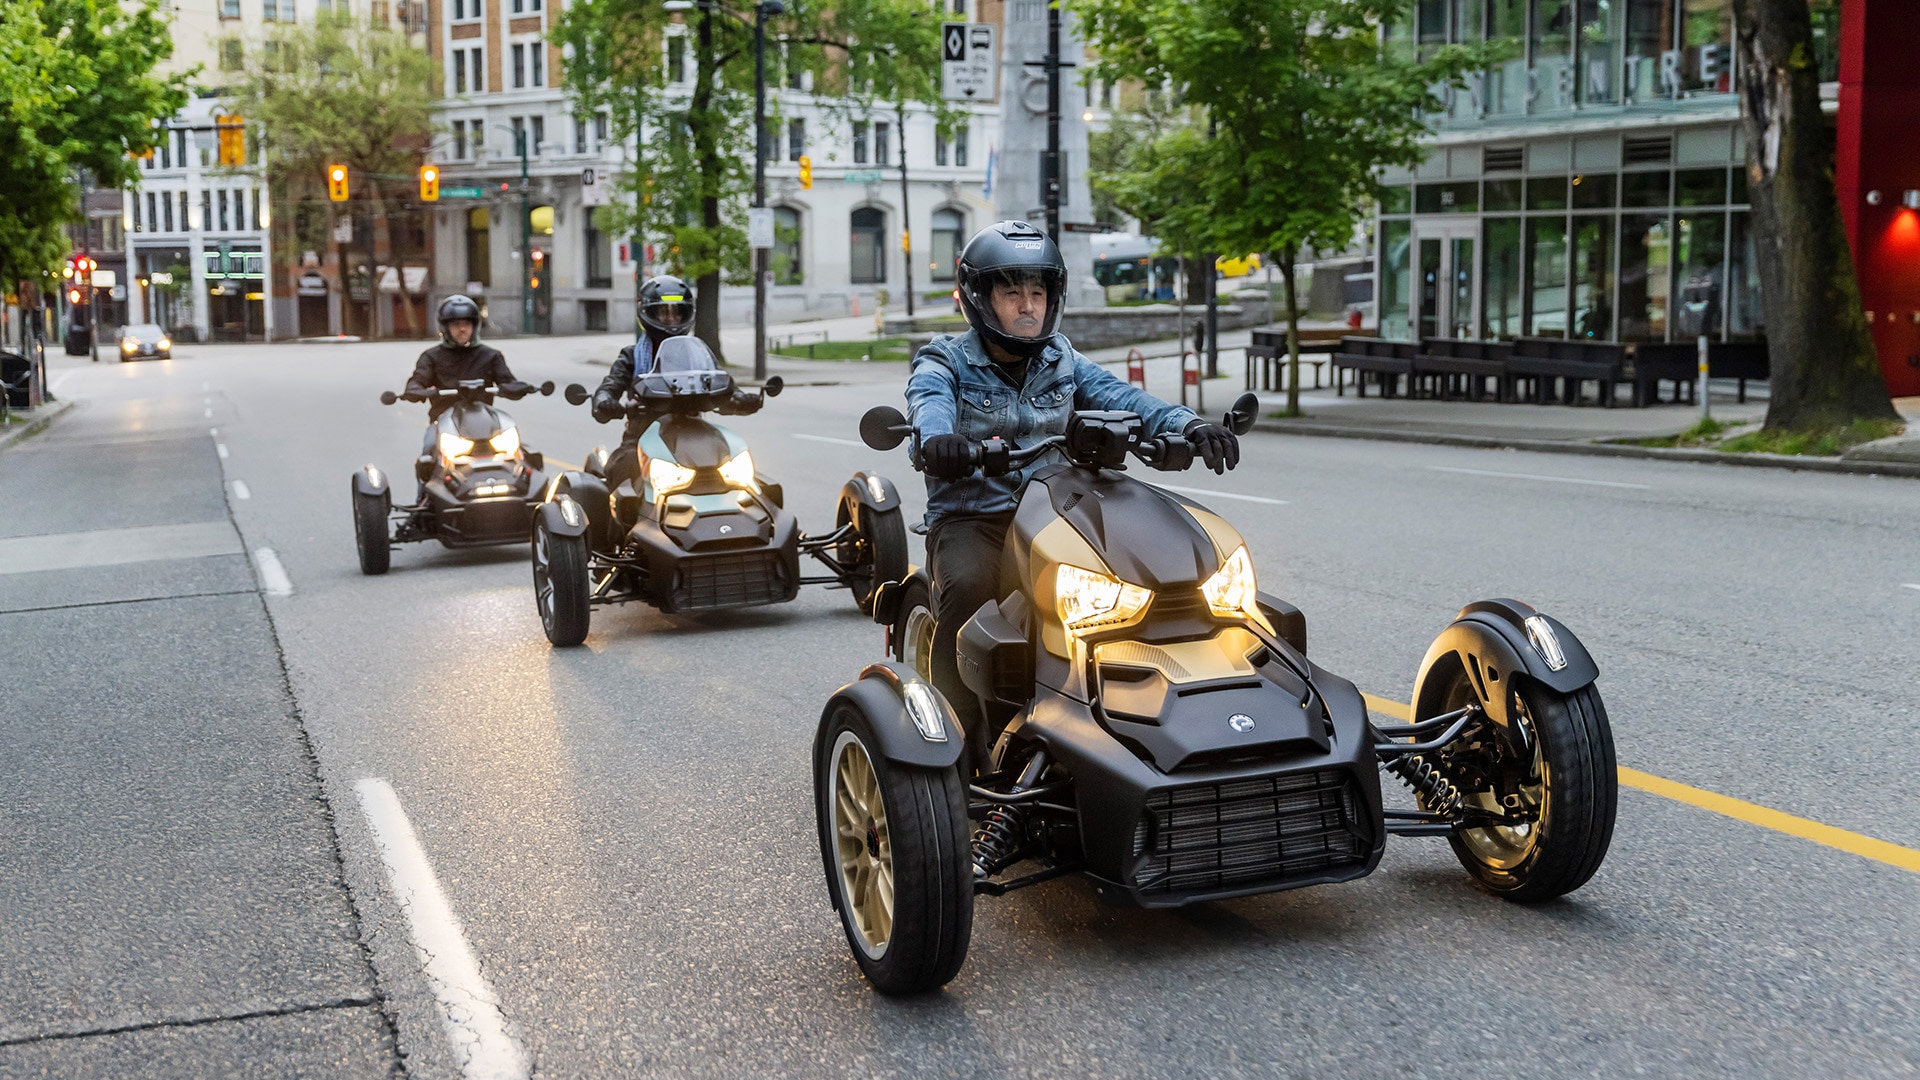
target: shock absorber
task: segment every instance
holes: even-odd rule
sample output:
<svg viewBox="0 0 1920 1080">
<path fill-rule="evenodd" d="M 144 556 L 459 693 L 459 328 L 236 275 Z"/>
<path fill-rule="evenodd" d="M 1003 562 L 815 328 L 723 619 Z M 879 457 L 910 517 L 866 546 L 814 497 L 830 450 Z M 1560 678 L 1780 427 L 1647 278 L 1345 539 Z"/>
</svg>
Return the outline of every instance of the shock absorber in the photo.
<svg viewBox="0 0 1920 1080">
<path fill-rule="evenodd" d="M 1384 766 L 1415 793 L 1429 810 L 1447 816 L 1453 816 L 1461 810 L 1463 796 L 1458 788 L 1434 763 L 1427 760 L 1424 755 L 1409 755 L 1392 758 Z"/>
<path fill-rule="evenodd" d="M 1023 847 L 1027 814 L 1025 805 L 1018 803 L 996 803 L 990 807 L 972 839 L 973 865 L 976 877 L 990 877 L 1018 859 Z M 1009 794 L 1017 794 L 1032 787 L 1038 780 L 1046 765 L 1046 753 L 1040 750 L 1028 761 Z"/>
</svg>

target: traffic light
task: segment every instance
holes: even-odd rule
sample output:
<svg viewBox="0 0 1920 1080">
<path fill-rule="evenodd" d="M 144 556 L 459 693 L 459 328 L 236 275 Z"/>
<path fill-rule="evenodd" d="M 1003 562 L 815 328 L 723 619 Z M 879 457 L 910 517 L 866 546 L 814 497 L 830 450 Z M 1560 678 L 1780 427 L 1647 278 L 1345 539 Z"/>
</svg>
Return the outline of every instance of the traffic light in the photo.
<svg viewBox="0 0 1920 1080">
<path fill-rule="evenodd" d="M 810 157 L 804 155 L 798 158 L 799 179 L 802 190 L 810 190 L 812 186 L 812 171 Z"/>
<path fill-rule="evenodd" d="M 82 291 L 77 288 L 68 289 L 68 298 L 70 306 L 79 306 L 82 302 Z"/>
<path fill-rule="evenodd" d="M 218 164 L 222 166 L 242 166 L 246 164 L 246 154 L 244 120 L 241 116 L 230 114 L 217 118 Z"/>
<path fill-rule="evenodd" d="M 328 165 L 327 174 L 329 196 L 330 200 L 336 202 L 348 201 L 349 195 L 348 171 L 346 166 L 339 164 Z"/>
<path fill-rule="evenodd" d="M 429 202 L 438 201 L 439 197 L 439 176 L 437 166 L 429 163 L 420 167 L 419 172 L 419 190 L 421 200 Z"/>
</svg>

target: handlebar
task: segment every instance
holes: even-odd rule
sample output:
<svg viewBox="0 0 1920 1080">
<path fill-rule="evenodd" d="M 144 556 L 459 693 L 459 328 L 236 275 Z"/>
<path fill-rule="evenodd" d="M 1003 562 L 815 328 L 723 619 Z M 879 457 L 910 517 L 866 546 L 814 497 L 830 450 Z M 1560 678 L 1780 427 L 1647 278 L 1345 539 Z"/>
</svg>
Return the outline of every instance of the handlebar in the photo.
<svg viewBox="0 0 1920 1080">
<path fill-rule="evenodd" d="M 565 399 L 571 404 L 577 406 L 589 403 L 593 395 L 581 383 L 568 384 L 564 392 Z M 778 397 L 784 387 L 784 381 L 780 375 L 772 375 L 759 389 L 758 402 L 763 405 L 767 398 Z M 624 415 L 631 419 L 644 411 L 640 404 L 623 405 Z"/>
<path fill-rule="evenodd" d="M 392 405 L 403 400 L 409 401 L 468 396 L 497 395 L 505 393 L 497 385 L 478 380 L 462 380 L 456 388 L 436 388 L 417 398 L 410 398 L 404 392 L 383 391 L 379 399 L 383 405 Z M 548 380 L 527 392 L 543 396 L 550 396 L 556 387 L 553 381 Z"/>
</svg>

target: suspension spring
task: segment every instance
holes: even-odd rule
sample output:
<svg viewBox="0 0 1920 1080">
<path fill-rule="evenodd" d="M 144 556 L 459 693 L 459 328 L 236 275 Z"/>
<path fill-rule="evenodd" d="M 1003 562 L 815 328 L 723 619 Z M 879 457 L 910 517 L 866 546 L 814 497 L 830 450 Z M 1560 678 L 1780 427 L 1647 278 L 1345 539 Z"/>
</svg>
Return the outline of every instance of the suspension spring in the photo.
<svg viewBox="0 0 1920 1080">
<path fill-rule="evenodd" d="M 980 827 L 976 830 L 972 842 L 974 869 L 977 876 L 988 877 L 1011 864 L 1019 854 L 1025 830 L 1025 810 L 1017 804 L 996 804 L 988 812 Z"/>
<path fill-rule="evenodd" d="M 1447 816 L 1452 816 L 1461 812 L 1464 796 L 1452 780 L 1440 771 L 1439 767 L 1421 754 L 1390 759 L 1384 766 L 1414 792 L 1428 810 Z"/>
</svg>

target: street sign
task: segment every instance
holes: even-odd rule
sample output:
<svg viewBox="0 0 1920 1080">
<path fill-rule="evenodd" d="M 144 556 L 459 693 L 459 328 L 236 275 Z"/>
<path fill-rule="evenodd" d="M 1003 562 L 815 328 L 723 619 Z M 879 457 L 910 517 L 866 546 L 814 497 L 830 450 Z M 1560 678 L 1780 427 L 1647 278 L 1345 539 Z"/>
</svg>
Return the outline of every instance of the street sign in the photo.
<svg viewBox="0 0 1920 1080">
<path fill-rule="evenodd" d="M 997 53 L 995 46 L 995 26 L 984 23 L 944 22 L 942 26 L 942 95 L 944 99 L 960 101 L 991 101 L 996 97 L 995 84 Z"/>
<path fill-rule="evenodd" d="M 93 288 L 100 289 L 111 289 L 117 285 L 117 272 L 110 269 L 94 269 L 91 274 L 91 283 Z"/>
<path fill-rule="evenodd" d="M 581 175 L 582 195 L 582 204 L 585 208 L 609 205 L 609 186 L 601 170 L 590 167 L 583 170 Z"/>
<path fill-rule="evenodd" d="M 353 242 L 353 224 L 351 218 L 343 218 L 335 224 L 332 233 L 332 239 L 338 244 L 347 244 Z"/>
<path fill-rule="evenodd" d="M 438 191 L 443 199 L 450 198 L 459 198 L 478 199 L 484 197 L 484 192 L 482 188 L 475 186 L 441 186 Z"/>
<path fill-rule="evenodd" d="M 761 249 L 774 247 L 775 235 L 775 216 L 772 208 L 749 208 L 747 234 L 750 248 Z"/>
<path fill-rule="evenodd" d="M 1103 233 L 1109 231 L 1108 227 L 1097 223 L 1083 222 L 1062 222 L 1061 229 L 1066 232 Z M 1045 216 L 1043 211 L 1041 216 Z"/>
<path fill-rule="evenodd" d="M 845 173 L 843 177 L 844 181 L 850 183 L 879 183 L 883 178 L 883 174 L 876 170 L 866 170 Z"/>
</svg>

